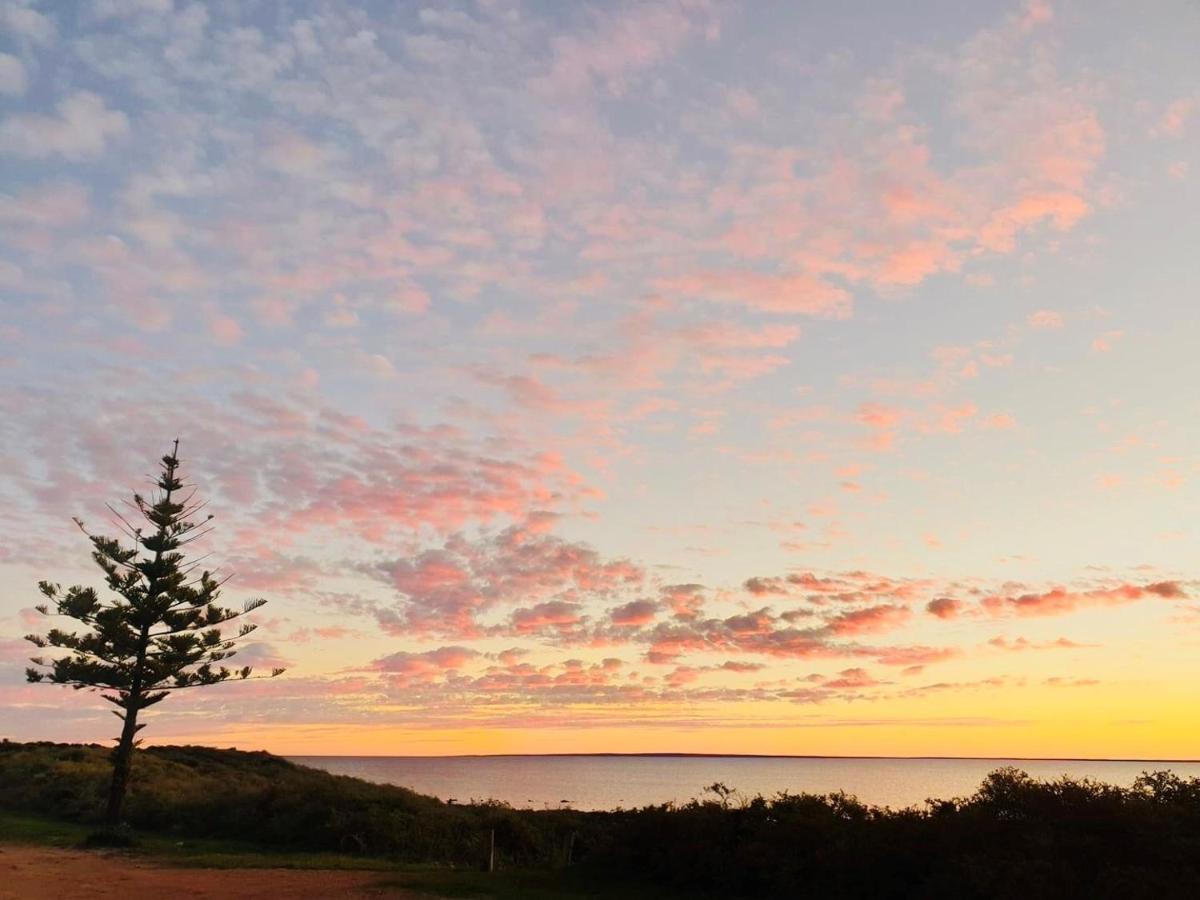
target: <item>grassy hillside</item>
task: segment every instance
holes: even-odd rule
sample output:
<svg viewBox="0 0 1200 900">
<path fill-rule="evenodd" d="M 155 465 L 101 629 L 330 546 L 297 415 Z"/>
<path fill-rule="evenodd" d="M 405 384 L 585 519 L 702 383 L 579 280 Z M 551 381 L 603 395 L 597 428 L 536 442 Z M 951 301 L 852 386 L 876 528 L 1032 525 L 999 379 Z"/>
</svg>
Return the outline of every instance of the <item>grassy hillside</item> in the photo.
<svg viewBox="0 0 1200 900">
<path fill-rule="evenodd" d="M 135 829 L 167 835 L 244 840 L 275 848 L 380 855 L 406 861 L 480 865 L 494 829 L 502 861 L 512 865 L 538 865 L 552 862 L 558 849 L 555 840 L 578 814 L 568 812 L 518 813 L 500 804 L 450 805 L 399 787 L 375 784 L 297 765 L 271 754 L 188 746 L 148 748 L 137 752 L 125 818 Z M 51 816 L 74 822 L 98 822 L 110 769 L 108 750 L 96 745 L 0 743 L 0 808 Z"/>
<path fill-rule="evenodd" d="M 244 841 L 276 852 L 335 853 L 472 869 L 482 867 L 493 830 L 500 867 L 555 872 L 562 883 L 695 896 L 928 897 L 1200 897 L 1200 781 L 1161 773 L 1145 776 L 1129 789 L 1070 779 L 1041 783 L 1016 770 L 995 771 L 972 797 L 901 811 L 868 807 L 846 796 L 786 795 L 725 804 L 715 801 L 602 813 L 514 810 L 500 804 L 448 805 L 401 788 L 377 785 L 296 765 L 268 754 L 194 747 L 164 747 L 138 751 L 127 818 L 136 829 L 165 838 Z M 83 823 L 96 821 L 108 772 L 108 751 L 96 746 L 0 743 L 0 808 Z M 569 845 L 573 865 L 564 870 Z"/>
</svg>

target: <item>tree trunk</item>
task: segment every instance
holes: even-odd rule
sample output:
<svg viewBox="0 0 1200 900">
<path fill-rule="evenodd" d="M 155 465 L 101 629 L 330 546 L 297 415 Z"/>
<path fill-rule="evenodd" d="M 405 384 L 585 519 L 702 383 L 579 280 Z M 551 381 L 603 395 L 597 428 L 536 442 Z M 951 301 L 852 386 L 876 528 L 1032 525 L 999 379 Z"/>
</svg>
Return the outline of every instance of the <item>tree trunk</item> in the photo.
<svg viewBox="0 0 1200 900">
<path fill-rule="evenodd" d="M 130 775 L 135 738 L 138 730 L 137 719 L 141 706 L 144 669 L 149 638 L 149 625 L 144 625 L 141 630 L 137 657 L 129 691 L 124 695 L 125 709 L 123 729 L 113 756 L 113 770 L 106 810 L 106 824 L 110 827 L 117 827 L 121 822 L 121 813 Z"/>
<path fill-rule="evenodd" d="M 108 796 L 105 819 L 108 826 L 115 827 L 120 824 L 123 804 L 127 789 L 137 728 L 136 722 L 138 710 L 137 706 L 132 704 L 126 711 L 122 732 L 113 756 L 113 769 Z"/>
</svg>

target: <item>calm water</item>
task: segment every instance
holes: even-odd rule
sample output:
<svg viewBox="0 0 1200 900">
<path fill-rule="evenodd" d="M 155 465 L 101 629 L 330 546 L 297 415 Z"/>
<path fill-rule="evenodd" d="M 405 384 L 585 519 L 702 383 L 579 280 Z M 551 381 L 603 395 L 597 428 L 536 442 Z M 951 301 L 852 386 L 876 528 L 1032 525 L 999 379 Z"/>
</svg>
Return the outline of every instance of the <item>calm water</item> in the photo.
<svg viewBox="0 0 1200 900">
<path fill-rule="evenodd" d="M 518 807 L 555 808 L 564 800 L 577 809 L 591 810 L 685 801 L 702 793 L 704 786 L 720 781 L 749 797 L 757 793 L 769 796 L 782 791 L 824 793 L 843 790 L 868 803 L 898 807 L 922 803 L 926 799 L 970 795 L 988 772 L 1005 765 L 1016 766 L 1039 778 L 1090 777 L 1127 787 L 1141 771 L 1169 769 L 1182 776 L 1200 776 L 1200 763 L 1060 760 L 946 759 L 514 756 L 510 757 L 291 757 L 298 763 L 375 782 L 399 785 L 446 800 L 497 799 Z"/>
</svg>

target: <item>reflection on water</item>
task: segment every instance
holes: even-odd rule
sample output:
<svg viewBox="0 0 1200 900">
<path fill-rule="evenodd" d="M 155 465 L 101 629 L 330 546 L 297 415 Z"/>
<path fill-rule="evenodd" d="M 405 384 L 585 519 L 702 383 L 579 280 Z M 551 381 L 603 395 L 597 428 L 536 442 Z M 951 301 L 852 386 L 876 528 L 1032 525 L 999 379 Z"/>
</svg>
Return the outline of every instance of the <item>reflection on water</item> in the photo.
<svg viewBox="0 0 1200 900">
<path fill-rule="evenodd" d="M 972 794 L 987 773 L 1002 766 L 1016 766 L 1039 778 L 1087 777 L 1127 787 L 1140 772 L 1169 769 L 1184 777 L 1200 776 L 1200 763 L 1052 760 L 670 757 L 516 756 L 508 757 L 290 757 L 298 763 L 375 782 L 399 785 L 449 801 L 496 799 L 518 807 L 553 808 L 568 803 L 572 808 L 590 810 L 685 801 L 701 794 L 705 786 L 718 781 L 737 789 L 740 795 L 844 791 L 867 803 L 897 807 L 922 804 L 928 797 L 941 799 Z"/>
</svg>

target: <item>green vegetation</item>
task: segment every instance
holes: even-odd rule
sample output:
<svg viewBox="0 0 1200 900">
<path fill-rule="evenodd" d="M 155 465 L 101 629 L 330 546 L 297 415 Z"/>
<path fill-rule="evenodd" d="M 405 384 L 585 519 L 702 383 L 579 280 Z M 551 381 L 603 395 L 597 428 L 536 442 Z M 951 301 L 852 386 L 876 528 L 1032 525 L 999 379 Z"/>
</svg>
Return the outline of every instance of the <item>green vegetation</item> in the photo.
<svg viewBox="0 0 1200 900">
<path fill-rule="evenodd" d="M 379 868 L 382 881 L 450 896 L 529 897 L 617 896 L 822 897 L 1200 897 L 1200 781 L 1159 772 L 1142 776 L 1130 789 L 1070 779 L 1042 783 L 1012 768 L 992 773 L 972 797 L 896 811 L 866 806 L 845 795 L 789 795 L 740 801 L 716 791 L 711 800 L 625 811 L 515 810 L 500 804 L 449 805 L 398 787 L 376 785 L 303 767 L 267 754 L 193 747 L 139 749 L 126 815 L 139 836 L 139 852 L 163 855 L 181 864 Z M 97 746 L 4 743 L 0 752 L 0 839 L 77 844 L 100 817 L 109 752 Z M 495 831 L 498 873 L 483 873 L 491 832 Z"/>
<path fill-rule="evenodd" d="M 299 766 L 269 754 L 198 747 L 153 747 L 136 751 L 137 761 L 125 810 L 126 821 L 139 832 L 167 840 L 235 841 L 277 851 L 310 853 L 324 852 L 386 858 L 397 862 L 480 868 L 486 859 L 491 832 L 495 830 L 498 865 L 508 868 L 550 865 L 561 853 L 572 830 L 582 827 L 586 814 L 565 810 L 533 815 L 498 804 L 450 805 L 399 787 L 374 784 Z M 0 810 L 61 817 L 70 822 L 99 823 L 111 751 L 96 745 L 2 743 L 0 747 Z"/>
<path fill-rule="evenodd" d="M 236 655 L 235 644 L 256 628 L 245 623 L 233 638 L 224 637 L 219 626 L 263 605 L 266 600 L 250 600 L 241 611 L 216 606 L 221 584 L 205 569 L 196 577 L 197 562 L 187 563 L 179 550 L 205 534 L 210 515 L 199 523 L 191 519 L 205 507 L 178 476 L 178 439 L 171 453 L 163 457 L 153 503 L 136 493 L 128 504 L 130 514 L 151 526 L 149 531 L 112 509 L 131 544 L 87 532 L 94 562 L 103 572 L 113 599 L 102 600 L 93 588 L 78 585 L 67 588 L 44 580 L 38 586 L 48 602 L 36 608 L 42 615 L 69 618 L 86 628 L 82 633 L 52 627 L 45 635 L 31 634 L 25 638 L 39 648 L 68 652 L 49 657 L 33 657 L 25 675 L 29 681 L 100 690 L 124 724 L 111 760 L 111 773 L 105 811 L 109 843 L 120 844 L 127 838 L 120 828 L 136 735 L 146 725 L 137 723 L 139 713 L 179 690 L 216 684 L 234 677 L 246 680 L 252 673 L 250 666 L 233 669 L 219 664 Z M 276 668 L 271 678 L 284 671 Z"/>
<path fill-rule="evenodd" d="M 14 843 L 31 844 L 65 848 L 79 846 L 84 844 L 92 829 L 84 823 L 66 821 L 4 811 L 0 810 L 0 840 Z"/>
<path fill-rule="evenodd" d="M 264 868 L 311 870 L 371 871 L 380 873 L 375 885 L 381 888 L 402 888 L 450 898 L 487 898 L 491 900 L 573 900 L 585 897 L 618 897 L 629 900 L 672 897 L 650 889 L 636 894 L 619 887 L 589 884 L 585 874 L 555 870 L 504 869 L 490 874 L 480 870 L 399 863 L 392 859 L 338 853 L 286 851 L 238 841 L 167 838 L 150 833 L 138 833 L 134 853 L 172 867 L 229 869 Z M 0 843 L 29 844 L 67 849 L 88 846 L 90 826 L 0 810 Z"/>
</svg>

